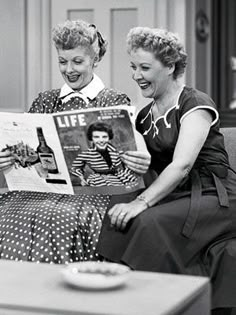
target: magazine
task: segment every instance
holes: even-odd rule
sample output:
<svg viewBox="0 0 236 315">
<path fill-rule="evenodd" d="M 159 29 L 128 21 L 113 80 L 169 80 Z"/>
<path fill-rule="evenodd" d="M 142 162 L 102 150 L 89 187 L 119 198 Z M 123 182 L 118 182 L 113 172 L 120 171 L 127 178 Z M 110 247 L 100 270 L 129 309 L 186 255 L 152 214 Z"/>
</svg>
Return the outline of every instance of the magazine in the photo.
<svg viewBox="0 0 236 315">
<path fill-rule="evenodd" d="M 145 146 L 144 141 L 134 128 L 134 106 L 119 105 L 121 106 L 104 107 L 47 114 L 13 113 L 1 112 L 0 121 L 0 151 L 9 150 L 15 158 L 14 166 L 8 169 L 4 173 L 9 190 L 25 190 L 71 194 L 88 193 L 115 194 L 127 193 L 144 187 L 142 178 L 127 167 L 122 160 L 122 154 L 126 151 L 142 150 Z"/>
</svg>

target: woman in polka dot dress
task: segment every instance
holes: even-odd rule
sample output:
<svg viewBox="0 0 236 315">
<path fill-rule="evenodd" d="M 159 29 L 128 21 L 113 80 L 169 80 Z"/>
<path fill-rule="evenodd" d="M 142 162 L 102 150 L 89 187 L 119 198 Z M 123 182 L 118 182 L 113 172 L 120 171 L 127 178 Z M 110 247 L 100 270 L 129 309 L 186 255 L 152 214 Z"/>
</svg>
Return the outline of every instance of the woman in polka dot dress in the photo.
<svg viewBox="0 0 236 315">
<path fill-rule="evenodd" d="M 0 195 L 0 255 L 1 259 L 54 263 L 67 263 L 86 260 L 100 260 L 96 248 L 103 218 L 108 207 L 111 195 L 72 195 L 24 191 L 13 191 Z M 29 111 L 31 113 L 51 113 L 95 107 L 104 107 L 131 103 L 129 99 L 125 94 L 119 93 L 112 89 L 105 88 L 103 82 L 93 72 L 98 63 L 106 52 L 106 42 L 97 30 L 95 26 L 83 21 L 67 21 L 53 29 L 53 39 L 58 55 L 59 68 L 65 82 L 61 89 L 50 90 L 39 94 L 33 103 Z M 150 162 L 149 154 L 145 152 L 127 152 L 124 156 L 125 164 L 134 171 L 140 174 L 145 174 Z M 9 151 L 0 152 L 0 172 L 13 165 L 14 160 Z"/>
</svg>

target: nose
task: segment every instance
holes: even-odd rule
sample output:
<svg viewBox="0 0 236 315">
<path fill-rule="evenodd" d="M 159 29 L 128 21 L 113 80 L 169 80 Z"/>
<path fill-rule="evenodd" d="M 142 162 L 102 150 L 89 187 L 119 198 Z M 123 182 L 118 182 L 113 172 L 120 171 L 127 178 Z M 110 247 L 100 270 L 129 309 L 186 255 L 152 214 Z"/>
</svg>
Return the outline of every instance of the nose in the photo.
<svg viewBox="0 0 236 315">
<path fill-rule="evenodd" d="M 66 72 L 69 73 L 73 72 L 73 66 L 71 62 L 69 62 L 67 63 Z"/>
<path fill-rule="evenodd" d="M 132 76 L 133 80 L 137 80 L 143 77 L 142 76 L 140 69 L 139 71 L 139 69 L 135 69 L 134 71 L 133 69 L 133 75 Z"/>
</svg>

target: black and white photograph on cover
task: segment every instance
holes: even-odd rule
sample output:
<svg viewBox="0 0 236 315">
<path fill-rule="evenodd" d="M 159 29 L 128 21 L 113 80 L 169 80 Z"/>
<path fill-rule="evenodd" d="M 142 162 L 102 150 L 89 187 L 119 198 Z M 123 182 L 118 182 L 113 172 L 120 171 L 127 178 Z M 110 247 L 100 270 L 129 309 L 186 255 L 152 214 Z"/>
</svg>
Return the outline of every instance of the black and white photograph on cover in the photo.
<svg viewBox="0 0 236 315">
<path fill-rule="evenodd" d="M 111 125 L 101 122 L 94 122 L 88 127 L 87 134 L 87 139 L 91 142 L 91 146 L 86 151 L 82 151 L 76 158 L 72 164 L 71 173 L 78 177 L 82 186 L 124 186 L 128 187 L 137 185 L 137 179 L 134 173 L 122 163 L 122 155 L 123 151 L 119 151 L 111 144 L 114 134 Z M 88 166 L 86 171 L 86 166 Z"/>
<path fill-rule="evenodd" d="M 69 172 L 74 190 L 92 191 L 118 193 L 133 191 L 143 186 L 143 181 L 141 177 L 135 173 L 124 164 L 122 158 L 122 154 L 128 150 L 137 150 L 137 143 L 134 128 L 131 120 L 134 110 L 131 106 L 126 106 L 122 105 L 122 107 L 117 106 L 83 111 L 64 112 L 53 115 Z"/>
</svg>

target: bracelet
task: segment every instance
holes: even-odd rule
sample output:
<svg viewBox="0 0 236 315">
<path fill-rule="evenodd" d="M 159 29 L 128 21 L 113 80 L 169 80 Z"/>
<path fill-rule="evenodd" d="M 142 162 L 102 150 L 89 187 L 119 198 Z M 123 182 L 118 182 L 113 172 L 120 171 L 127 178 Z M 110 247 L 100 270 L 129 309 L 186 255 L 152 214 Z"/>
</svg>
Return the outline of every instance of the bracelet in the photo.
<svg viewBox="0 0 236 315">
<path fill-rule="evenodd" d="M 149 209 L 150 206 L 147 200 L 146 201 L 146 197 L 142 195 L 141 195 L 137 196 L 136 200 L 137 199 L 144 202 Z"/>
</svg>

